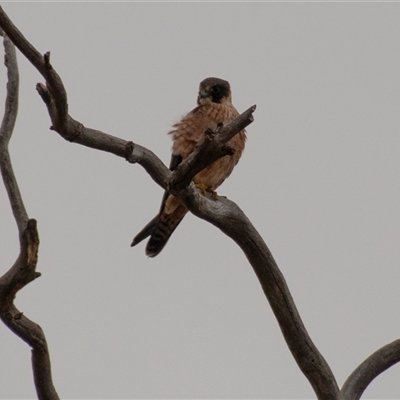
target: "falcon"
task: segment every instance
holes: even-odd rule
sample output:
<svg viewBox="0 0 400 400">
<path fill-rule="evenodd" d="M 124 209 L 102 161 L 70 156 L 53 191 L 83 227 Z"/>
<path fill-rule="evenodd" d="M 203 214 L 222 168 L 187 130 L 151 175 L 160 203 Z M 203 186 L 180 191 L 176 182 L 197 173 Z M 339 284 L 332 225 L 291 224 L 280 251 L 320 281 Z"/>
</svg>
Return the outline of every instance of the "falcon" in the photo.
<svg viewBox="0 0 400 400">
<path fill-rule="evenodd" d="M 178 122 L 173 125 L 173 129 L 169 133 L 173 140 L 170 170 L 174 169 L 193 152 L 203 133 L 208 129 L 215 131 L 220 124 L 225 125 L 240 115 L 232 103 L 230 84 L 226 81 L 215 77 L 205 78 L 200 84 L 197 100 L 197 106 Z M 160 253 L 166 244 L 169 238 L 184 217 L 188 210 L 178 197 L 165 192 L 162 201 L 159 212 L 134 238 L 131 246 L 135 246 L 143 240 L 150 236 L 146 248 L 146 255 L 153 258 Z M 234 149 L 234 154 L 222 157 L 196 175 L 193 181 L 203 192 L 207 191 L 214 192 L 231 173 L 240 158 L 244 148 L 246 137 L 245 130 L 242 130 L 230 140 L 227 144 Z"/>
</svg>

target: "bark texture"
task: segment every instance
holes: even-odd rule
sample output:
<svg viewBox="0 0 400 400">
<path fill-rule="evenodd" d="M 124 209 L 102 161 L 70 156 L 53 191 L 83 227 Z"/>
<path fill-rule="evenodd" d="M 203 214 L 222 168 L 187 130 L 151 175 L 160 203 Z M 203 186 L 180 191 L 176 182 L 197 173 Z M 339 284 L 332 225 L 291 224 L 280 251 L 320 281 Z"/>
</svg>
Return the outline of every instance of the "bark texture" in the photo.
<svg viewBox="0 0 400 400">
<path fill-rule="evenodd" d="M 36 88 L 47 107 L 52 124 L 50 128 L 68 141 L 113 154 L 125 158 L 128 162 L 140 164 L 159 186 L 180 198 L 192 213 L 214 225 L 237 243 L 245 254 L 257 276 L 263 291 L 274 313 L 286 342 L 296 362 L 312 386 L 318 399 L 331 400 L 338 399 L 358 399 L 367 386 L 378 374 L 400 360 L 400 345 L 398 341 L 385 346 L 369 357 L 352 373 L 341 391 L 329 366 L 312 341 L 302 321 L 285 280 L 266 244 L 247 217 L 235 203 L 225 198 L 215 199 L 204 195 L 194 186 L 192 179 L 197 173 L 221 157 L 230 154 L 231 150 L 226 144 L 233 136 L 253 122 L 253 114 L 256 107 L 252 106 L 227 126 L 221 126 L 214 132 L 206 130 L 195 151 L 172 172 L 160 160 L 154 153 L 138 144 L 126 141 L 103 132 L 86 127 L 68 114 L 67 94 L 61 79 L 50 63 L 50 52 L 42 55 L 30 44 L 12 23 L 0 6 L 0 25 L 22 53 L 41 74 L 45 80 L 45 84 L 39 83 Z M 35 223 L 31 220 L 21 235 L 24 243 L 38 243 L 34 234 Z M 27 254 L 35 254 L 35 247 L 31 248 L 26 244 L 31 250 L 26 250 L 21 257 L 28 258 Z M 30 275 L 30 280 L 34 279 L 35 275 Z"/>
<path fill-rule="evenodd" d="M 41 275 L 36 270 L 39 245 L 39 239 L 36 220 L 29 218 L 14 174 L 8 149 L 8 145 L 11 138 L 18 112 L 18 97 L 19 79 L 18 68 L 14 45 L 4 32 L 0 32 L 4 37 L 5 61 L 8 78 L 5 111 L 0 130 L 0 169 L 11 207 L 18 227 L 20 247 L 20 252 L 14 264 L 0 279 L 0 318 L 8 328 L 28 344 L 32 349 L 32 365 L 35 385 L 37 393 L 39 399 L 54 400 L 60 399 L 52 382 L 50 359 L 46 339 L 43 331 L 39 325 L 29 319 L 14 306 L 14 300 L 18 291 Z"/>
</svg>

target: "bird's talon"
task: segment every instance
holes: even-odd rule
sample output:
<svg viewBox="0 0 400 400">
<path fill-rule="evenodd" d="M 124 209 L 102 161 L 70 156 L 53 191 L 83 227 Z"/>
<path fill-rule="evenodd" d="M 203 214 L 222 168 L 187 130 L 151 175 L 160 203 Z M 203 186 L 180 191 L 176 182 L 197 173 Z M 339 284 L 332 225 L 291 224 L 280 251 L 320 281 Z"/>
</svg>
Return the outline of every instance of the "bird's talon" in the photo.
<svg viewBox="0 0 400 400">
<path fill-rule="evenodd" d="M 195 183 L 195 186 L 199 189 L 201 190 L 203 195 L 206 196 L 206 192 L 208 191 L 208 187 L 205 185 L 201 183 Z"/>
<path fill-rule="evenodd" d="M 210 193 L 212 198 L 215 200 L 219 199 L 218 198 L 218 195 L 216 191 L 212 190 L 210 187 L 205 185 L 206 184 L 199 183 L 195 183 L 195 186 L 201 190 L 203 195 L 206 196 L 207 196 L 207 193 Z"/>
</svg>

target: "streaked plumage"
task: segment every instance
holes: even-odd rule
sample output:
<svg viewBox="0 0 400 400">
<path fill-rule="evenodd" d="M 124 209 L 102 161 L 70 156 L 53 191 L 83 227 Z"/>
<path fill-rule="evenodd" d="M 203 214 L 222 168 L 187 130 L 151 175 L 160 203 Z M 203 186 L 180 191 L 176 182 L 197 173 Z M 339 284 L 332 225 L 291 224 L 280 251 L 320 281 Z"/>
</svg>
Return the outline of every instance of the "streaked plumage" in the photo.
<svg viewBox="0 0 400 400">
<path fill-rule="evenodd" d="M 215 131 L 219 123 L 225 125 L 238 116 L 238 112 L 231 102 L 230 84 L 226 81 L 218 78 L 208 78 L 200 82 L 199 93 L 197 100 L 198 106 L 191 111 L 177 123 L 169 133 L 172 137 L 173 142 L 170 169 L 174 170 L 179 163 L 191 154 L 204 131 L 209 128 Z M 149 222 L 133 240 L 131 247 L 150 236 L 146 249 L 146 253 L 149 257 L 153 257 L 160 253 L 175 229 L 188 211 L 185 205 L 176 197 L 165 192 L 159 214 Z M 231 173 L 241 156 L 244 146 L 246 137 L 244 129 L 236 135 L 228 142 L 229 146 L 235 149 L 235 153 L 231 156 L 225 156 L 203 170 L 194 177 L 194 182 L 213 192 Z"/>
</svg>

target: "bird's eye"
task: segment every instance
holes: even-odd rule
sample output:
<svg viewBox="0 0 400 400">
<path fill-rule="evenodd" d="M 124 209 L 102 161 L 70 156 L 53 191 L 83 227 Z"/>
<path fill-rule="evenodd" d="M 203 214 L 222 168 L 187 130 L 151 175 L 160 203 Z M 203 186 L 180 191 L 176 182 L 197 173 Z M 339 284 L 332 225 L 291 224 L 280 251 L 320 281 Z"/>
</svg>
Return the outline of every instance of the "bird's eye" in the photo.
<svg viewBox="0 0 400 400">
<path fill-rule="evenodd" d="M 220 87 L 218 86 L 214 86 L 211 88 L 212 92 L 219 92 L 220 91 Z"/>
</svg>

